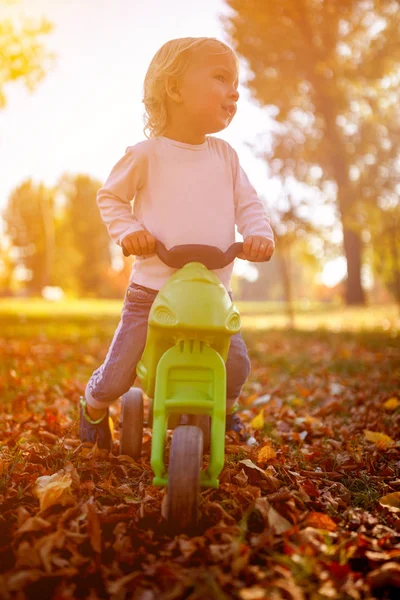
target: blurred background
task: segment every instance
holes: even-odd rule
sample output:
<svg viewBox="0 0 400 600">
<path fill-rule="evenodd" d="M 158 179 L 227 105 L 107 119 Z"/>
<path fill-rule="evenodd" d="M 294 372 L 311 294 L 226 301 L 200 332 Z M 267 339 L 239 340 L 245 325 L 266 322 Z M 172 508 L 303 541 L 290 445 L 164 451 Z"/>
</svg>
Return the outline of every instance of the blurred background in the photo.
<svg viewBox="0 0 400 600">
<path fill-rule="evenodd" d="M 272 262 L 257 265 L 236 260 L 233 285 L 236 300 L 284 305 L 291 319 L 300 307 L 333 306 L 371 306 L 397 310 L 400 300 L 400 112 L 400 6 L 396 0 L 179 0 L 25 0 L 0 0 L 0 301 L 39 298 L 52 302 L 82 299 L 123 299 L 133 259 L 123 259 L 120 248 L 110 241 L 96 204 L 96 193 L 128 146 L 145 140 L 142 97 L 143 79 L 153 55 L 167 39 L 190 36 L 213 36 L 225 41 L 236 51 L 241 63 L 238 112 L 231 126 L 218 134 L 237 150 L 242 165 L 261 198 L 266 202 L 278 245 Z"/>
</svg>

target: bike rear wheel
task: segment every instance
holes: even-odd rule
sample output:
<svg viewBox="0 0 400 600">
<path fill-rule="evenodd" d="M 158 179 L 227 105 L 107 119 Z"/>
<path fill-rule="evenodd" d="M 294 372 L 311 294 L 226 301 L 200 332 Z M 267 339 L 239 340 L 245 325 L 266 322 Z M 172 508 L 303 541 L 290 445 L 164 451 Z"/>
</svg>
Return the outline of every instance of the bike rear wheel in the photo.
<svg viewBox="0 0 400 600">
<path fill-rule="evenodd" d="M 144 408 L 142 390 L 138 388 L 132 388 L 122 396 L 121 423 L 120 454 L 127 455 L 137 460 L 141 455 L 143 432 Z"/>
</svg>

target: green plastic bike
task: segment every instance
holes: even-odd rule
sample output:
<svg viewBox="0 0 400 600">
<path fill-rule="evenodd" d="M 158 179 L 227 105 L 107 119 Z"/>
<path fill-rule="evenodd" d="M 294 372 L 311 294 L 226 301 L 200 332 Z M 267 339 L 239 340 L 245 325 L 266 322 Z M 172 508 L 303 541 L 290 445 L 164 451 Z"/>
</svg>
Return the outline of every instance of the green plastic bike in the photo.
<svg viewBox="0 0 400 600">
<path fill-rule="evenodd" d="M 231 336 L 239 332 L 241 323 L 239 312 L 231 300 L 225 287 L 211 270 L 222 268 L 232 262 L 243 249 L 243 243 L 235 243 L 224 253 L 218 248 L 201 245 L 175 246 L 168 251 L 162 243 L 156 241 L 156 253 L 165 264 L 178 269 L 160 290 L 150 310 L 146 345 L 136 371 L 143 388 L 150 400 L 148 426 L 152 428 L 151 464 L 154 474 L 153 485 L 167 487 L 167 521 L 178 531 L 183 531 L 195 525 L 198 519 L 200 486 L 218 488 L 218 477 L 224 465 L 226 405 L 226 363 Z M 122 397 L 120 453 L 136 458 L 140 457 L 143 433 L 144 411 L 142 389 L 132 388 Z M 165 464 L 164 453 L 167 429 L 174 429 L 171 445 L 168 469 Z M 202 471 L 203 451 L 210 449 L 209 465 Z"/>
</svg>

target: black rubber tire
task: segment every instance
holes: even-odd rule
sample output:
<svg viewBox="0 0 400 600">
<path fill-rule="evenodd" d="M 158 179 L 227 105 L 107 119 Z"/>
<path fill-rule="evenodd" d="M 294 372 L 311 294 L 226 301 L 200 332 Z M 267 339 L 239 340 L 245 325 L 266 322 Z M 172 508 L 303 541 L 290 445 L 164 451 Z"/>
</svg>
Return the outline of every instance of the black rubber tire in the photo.
<svg viewBox="0 0 400 600">
<path fill-rule="evenodd" d="M 127 455 L 134 459 L 138 459 L 141 455 L 143 432 L 144 409 L 142 389 L 137 388 L 132 388 L 122 396 L 121 419 L 120 454 Z"/>
<path fill-rule="evenodd" d="M 169 527 L 176 533 L 190 532 L 197 524 L 199 513 L 200 471 L 202 466 L 203 446 L 203 435 L 201 429 L 195 426 L 179 426 L 174 431 L 171 444 L 168 474 L 167 505 L 167 519 Z"/>
<path fill-rule="evenodd" d="M 203 453 L 208 453 L 210 448 L 210 436 L 211 420 L 208 415 L 188 415 L 188 425 L 198 426 L 203 432 Z"/>
</svg>

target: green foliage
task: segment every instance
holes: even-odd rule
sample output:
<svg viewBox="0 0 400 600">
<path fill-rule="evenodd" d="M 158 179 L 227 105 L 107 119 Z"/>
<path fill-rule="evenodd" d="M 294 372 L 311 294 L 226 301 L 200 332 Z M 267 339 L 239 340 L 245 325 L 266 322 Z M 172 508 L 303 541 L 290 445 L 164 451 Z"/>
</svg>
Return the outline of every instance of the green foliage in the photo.
<svg viewBox="0 0 400 600">
<path fill-rule="evenodd" d="M 47 20 L 43 18 L 39 24 L 27 19 L 14 19 L 8 18 L 0 21 L 0 108 L 4 108 L 7 102 L 4 90 L 5 84 L 19 80 L 23 82 L 29 91 L 33 91 L 45 76 L 47 71 L 54 65 L 55 55 L 47 51 L 41 42 L 41 38 L 50 34 L 54 26 Z"/>
<path fill-rule="evenodd" d="M 26 271 L 26 288 L 29 295 L 40 295 L 43 287 L 47 285 L 59 286 L 66 292 L 73 295 L 107 297 L 113 292 L 110 283 L 111 257 L 109 236 L 100 216 L 96 201 L 96 194 L 101 184 L 87 175 L 64 175 L 54 189 L 47 188 L 42 184 L 34 185 L 30 179 L 20 185 L 11 195 L 3 215 L 6 226 L 6 232 L 10 239 L 13 252 L 8 254 L 6 258 L 11 262 L 10 271 L 23 267 Z"/>
<path fill-rule="evenodd" d="M 372 262 L 374 273 L 387 287 L 393 295 L 393 296 L 400 305 L 400 203 L 397 195 L 392 194 L 392 201 L 390 205 L 381 210 L 377 209 L 374 210 L 375 219 L 371 227 L 372 241 L 371 245 L 372 249 Z"/>
<path fill-rule="evenodd" d="M 28 270 L 30 279 L 28 279 L 27 287 L 30 293 L 40 293 L 41 288 L 50 283 L 50 273 L 54 247 L 54 236 L 53 213 L 54 200 L 53 192 L 42 184 L 36 185 L 29 179 L 16 188 L 9 198 L 7 206 L 3 216 L 6 226 L 6 232 L 10 238 L 12 244 L 19 254 L 15 260 L 16 266 L 21 266 Z"/>
<path fill-rule="evenodd" d="M 291 178 L 320 191 L 319 203 L 328 202 L 335 206 L 343 227 L 345 252 L 349 271 L 347 297 L 349 303 L 363 302 L 360 274 L 362 245 L 361 234 L 372 225 L 371 206 L 381 206 L 379 202 L 398 182 L 398 165 L 392 164 L 399 153 L 399 120 L 397 107 L 399 100 L 398 72 L 400 57 L 400 6 L 393 0 L 375 0 L 371 2 L 339 0 L 325 0 L 319 3 L 312 0 L 226 0 L 233 12 L 222 19 L 239 55 L 246 59 L 251 71 L 248 86 L 254 98 L 274 114 L 276 122 L 271 150 L 259 153 L 268 161 L 271 172 L 286 181 Z M 317 210 L 319 204 L 309 201 L 310 209 Z"/>
<path fill-rule="evenodd" d="M 57 250 L 58 262 L 63 263 L 65 259 L 64 250 L 70 248 L 71 270 L 77 283 L 77 292 L 84 296 L 91 295 L 103 297 L 107 297 L 109 291 L 106 276 L 111 267 L 110 242 L 108 233 L 101 219 L 96 200 L 97 191 L 101 186 L 100 182 L 82 174 L 74 175 L 64 175 L 57 186 L 64 199 L 62 221 L 59 226 L 60 240 Z"/>
</svg>

